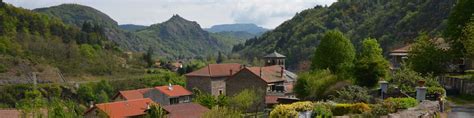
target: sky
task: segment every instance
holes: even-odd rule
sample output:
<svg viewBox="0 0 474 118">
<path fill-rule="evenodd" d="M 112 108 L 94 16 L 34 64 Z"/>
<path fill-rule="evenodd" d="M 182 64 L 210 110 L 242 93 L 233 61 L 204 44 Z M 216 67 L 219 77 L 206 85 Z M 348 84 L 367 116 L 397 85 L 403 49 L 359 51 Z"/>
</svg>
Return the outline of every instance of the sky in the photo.
<svg viewBox="0 0 474 118">
<path fill-rule="evenodd" d="M 184 18 L 189 20 L 198 22 L 202 27 L 207 28 L 213 25 L 223 24 L 244 23 L 253 23 L 266 28 L 272 29 L 274 28 L 283 22 L 293 17 L 296 13 L 306 9 L 311 8 L 317 5 L 329 5 L 338 0 L 3 0 L 4 2 L 12 4 L 15 6 L 30 9 L 40 8 L 58 5 L 66 3 L 72 3 L 90 6 L 105 13 L 115 20 L 120 24 L 128 24 L 149 25 L 166 21 L 174 14 L 178 14 Z"/>
</svg>

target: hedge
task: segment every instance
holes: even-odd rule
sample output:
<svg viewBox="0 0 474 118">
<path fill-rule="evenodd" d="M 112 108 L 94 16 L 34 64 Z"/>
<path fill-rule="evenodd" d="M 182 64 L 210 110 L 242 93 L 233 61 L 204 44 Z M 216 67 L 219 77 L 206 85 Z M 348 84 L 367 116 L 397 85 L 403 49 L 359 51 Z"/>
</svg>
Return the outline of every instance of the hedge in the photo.
<svg viewBox="0 0 474 118">
<path fill-rule="evenodd" d="M 332 110 L 333 115 L 338 116 L 340 116 L 348 114 L 360 114 L 366 112 L 370 112 L 371 110 L 371 109 L 368 104 L 362 103 L 357 103 L 353 104 L 336 104 Z"/>
</svg>

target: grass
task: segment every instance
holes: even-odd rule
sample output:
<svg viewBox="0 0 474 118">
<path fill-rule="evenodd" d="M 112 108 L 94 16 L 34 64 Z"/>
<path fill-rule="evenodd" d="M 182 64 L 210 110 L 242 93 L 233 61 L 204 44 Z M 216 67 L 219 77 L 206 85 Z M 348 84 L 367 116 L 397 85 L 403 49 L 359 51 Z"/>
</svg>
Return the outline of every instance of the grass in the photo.
<svg viewBox="0 0 474 118">
<path fill-rule="evenodd" d="M 458 95 L 454 96 L 448 96 L 447 99 L 452 102 L 458 105 L 470 104 L 474 104 L 474 95 Z"/>
</svg>

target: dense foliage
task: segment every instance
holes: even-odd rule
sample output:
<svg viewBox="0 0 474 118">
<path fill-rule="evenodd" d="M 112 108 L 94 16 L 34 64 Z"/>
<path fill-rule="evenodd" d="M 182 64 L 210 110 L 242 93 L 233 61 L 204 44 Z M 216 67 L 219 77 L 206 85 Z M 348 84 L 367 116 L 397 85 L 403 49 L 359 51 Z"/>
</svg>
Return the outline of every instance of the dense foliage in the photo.
<svg viewBox="0 0 474 118">
<path fill-rule="evenodd" d="M 447 18 L 453 5 L 456 0 L 421 0 L 417 1 L 389 0 L 374 1 L 370 0 L 340 0 L 327 7 L 317 6 L 313 8 L 305 10 L 295 15 L 292 19 L 285 22 L 273 30 L 264 34 L 259 38 L 248 40 L 242 49 L 234 51 L 249 59 L 256 55 L 262 55 L 277 50 L 288 57 L 287 62 L 290 68 L 296 69 L 299 64 L 309 60 L 317 46 L 323 37 L 324 32 L 334 29 L 338 29 L 352 39 L 351 41 L 355 44 L 357 50 L 363 38 L 371 37 L 377 39 L 386 53 L 392 49 L 412 40 L 418 36 L 419 32 L 427 32 L 431 35 L 436 35 L 440 31 L 444 29 L 445 23 L 442 21 Z M 473 5 L 465 5 L 470 8 Z"/>
<path fill-rule="evenodd" d="M 369 103 L 373 96 L 369 95 L 369 90 L 366 88 L 364 88 L 359 86 L 351 85 L 353 86 L 348 86 L 343 88 L 342 90 L 338 90 L 336 96 L 335 94 L 333 99 L 335 102 L 344 103 Z"/>
<path fill-rule="evenodd" d="M 426 35 L 421 35 L 416 39 L 416 43 L 412 45 L 411 49 L 410 47 L 410 52 L 408 56 L 408 63 L 410 67 L 411 68 L 415 71 L 424 74 L 433 74 L 437 75 L 442 74 L 446 71 L 447 66 L 447 62 L 448 62 L 450 58 L 450 54 L 445 50 L 440 47 L 441 44 L 437 43 L 436 41 L 430 40 L 430 38 Z"/>
<path fill-rule="evenodd" d="M 63 72 L 70 75 L 83 74 L 87 73 L 96 75 L 111 74 L 115 72 L 125 70 L 120 67 L 120 57 L 115 44 L 107 40 L 102 30 L 101 26 L 86 22 L 79 28 L 62 23 L 60 20 L 30 11 L 6 4 L 0 8 L 0 56 L 3 64 L 9 68 L 20 65 L 26 60 L 26 63 L 30 62 L 34 64 L 44 64 L 51 65 L 58 68 Z"/>
<path fill-rule="evenodd" d="M 464 48 L 463 44 L 465 39 L 461 38 L 464 27 L 467 26 L 473 16 L 474 10 L 474 1 L 470 0 L 458 0 L 450 14 L 447 23 L 447 27 L 444 33 L 444 34 L 450 42 L 453 52 L 459 56 L 464 56 L 459 54 L 464 54 L 467 50 Z"/>
<path fill-rule="evenodd" d="M 373 87 L 378 83 L 379 79 L 388 77 L 389 69 L 389 65 L 388 61 L 384 58 L 382 54 L 382 50 L 379 45 L 379 44 L 376 39 L 366 38 L 362 43 L 362 47 L 361 51 L 358 55 L 355 63 L 354 74 L 354 75 L 356 79 L 356 83 L 361 86 L 369 87 Z"/>
<path fill-rule="evenodd" d="M 154 43 L 150 45 L 155 47 L 157 53 L 164 57 L 170 57 L 189 58 L 199 56 L 216 55 L 218 51 L 226 52 L 230 51 L 231 47 L 226 47 L 226 45 L 216 38 L 211 36 L 208 32 L 205 31 L 195 22 L 187 20 L 178 15 L 175 15 L 168 20 L 162 23 L 152 25 L 144 29 L 135 32 L 136 35 L 142 39 L 147 40 Z"/>
<path fill-rule="evenodd" d="M 311 68 L 314 70 L 328 69 L 332 72 L 337 73 L 342 73 L 346 71 L 352 66 L 353 66 L 353 61 L 355 58 L 355 50 L 352 44 L 349 39 L 344 36 L 341 32 L 336 30 L 332 30 L 325 33 L 320 43 L 315 52 L 312 62 Z"/>
<path fill-rule="evenodd" d="M 319 71 L 307 73 L 306 73 L 299 75 L 299 78 L 295 85 L 294 92 L 296 93 L 297 97 L 301 99 L 312 100 L 327 99 L 330 90 L 329 87 L 335 84 L 339 81 L 336 76 L 332 74 L 329 70 L 323 70 Z"/>
</svg>

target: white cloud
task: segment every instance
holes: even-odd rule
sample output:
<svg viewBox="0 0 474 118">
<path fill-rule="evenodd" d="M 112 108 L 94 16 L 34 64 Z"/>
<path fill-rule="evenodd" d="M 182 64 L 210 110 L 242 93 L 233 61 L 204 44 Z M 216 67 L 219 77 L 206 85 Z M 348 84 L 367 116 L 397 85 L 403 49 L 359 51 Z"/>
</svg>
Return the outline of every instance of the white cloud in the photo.
<svg viewBox="0 0 474 118">
<path fill-rule="evenodd" d="M 204 27 L 209 27 L 216 24 L 235 23 L 252 23 L 269 28 L 273 28 L 294 16 L 298 12 L 308 8 L 311 8 L 318 4 L 330 4 L 337 0 L 3 0 L 6 2 L 18 6 L 30 9 L 53 6 L 65 3 L 75 3 L 90 6 L 99 10 L 107 14 L 120 24 L 135 24 L 148 25 L 165 21 L 170 18 L 173 14 L 178 14 L 189 20 L 196 21 Z"/>
</svg>

